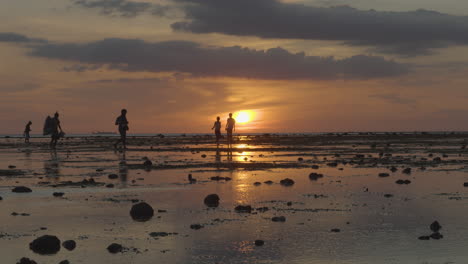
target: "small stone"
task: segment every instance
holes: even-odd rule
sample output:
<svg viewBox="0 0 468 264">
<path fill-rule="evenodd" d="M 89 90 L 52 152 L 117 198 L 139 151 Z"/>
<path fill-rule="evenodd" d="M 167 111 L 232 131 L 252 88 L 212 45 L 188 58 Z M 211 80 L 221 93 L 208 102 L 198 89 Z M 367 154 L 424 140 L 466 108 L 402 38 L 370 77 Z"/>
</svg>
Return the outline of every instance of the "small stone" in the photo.
<svg viewBox="0 0 468 264">
<path fill-rule="evenodd" d="M 285 222 L 286 220 L 287 219 L 283 216 L 275 216 L 274 218 L 273 216 L 271 220 L 274 222 Z"/>
<path fill-rule="evenodd" d="M 281 185 L 286 186 L 290 186 L 294 185 L 295 182 L 291 179 L 287 178 L 280 181 L 280 183 Z"/>
<path fill-rule="evenodd" d="M 245 205 L 239 205 L 235 207 L 235 211 L 239 213 L 251 213 L 252 209 L 253 208 L 249 205 L 243 206 Z"/>
<path fill-rule="evenodd" d="M 66 240 L 68 241 L 64 241 L 62 244 L 63 247 L 70 251 L 74 250 L 76 247 L 76 242 L 73 240 Z"/>
<path fill-rule="evenodd" d="M 304 158 L 300 157 L 299 156 L 298 161 L 303 161 L 303 159 Z"/>
<path fill-rule="evenodd" d="M 314 169 L 319 169 L 319 166 L 317 165 L 312 165 L 311 168 Z"/>
<path fill-rule="evenodd" d="M 190 228 L 194 230 L 198 230 L 204 227 L 205 226 L 203 226 L 199 224 L 193 224 L 189 226 L 191 227 Z"/>
<path fill-rule="evenodd" d="M 71 263 L 67 260 L 62 260 L 64 261 L 59 262 L 59 264 L 69 264 Z"/>
<path fill-rule="evenodd" d="M 384 197 L 389 198 L 393 197 L 393 195 L 391 194 L 385 194 Z"/>
<path fill-rule="evenodd" d="M 270 180 L 263 182 L 268 185 L 274 184 L 273 183 L 273 181 Z"/>
<path fill-rule="evenodd" d="M 115 254 L 123 251 L 123 249 L 122 245 L 115 243 L 113 243 L 107 247 L 108 252 L 113 253 L 111 254 Z"/>
<path fill-rule="evenodd" d="M 35 261 L 28 258 L 22 257 L 24 258 L 21 258 L 19 262 L 16 263 L 18 264 L 37 264 L 37 262 L 35 262 Z"/>
<path fill-rule="evenodd" d="M 61 197 L 65 194 L 62 192 L 54 192 L 53 195 L 55 197 Z"/>
<path fill-rule="evenodd" d="M 401 172 L 407 174 L 411 174 L 411 168 L 406 168 Z"/>
<path fill-rule="evenodd" d="M 116 174 L 111 174 L 107 176 L 109 177 L 107 178 L 112 179 L 118 179 L 118 175 Z"/>
<path fill-rule="evenodd" d="M 136 221 L 142 222 L 150 220 L 153 216 L 154 215 L 154 211 L 152 207 L 148 204 L 144 202 L 140 202 L 142 203 L 134 204 L 132 207 L 130 213 L 131 217 Z"/>
<path fill-rule="evenodd" d="M 336 228 L 332 229 L 331 228 L 331 232 L 333 232 L 337 233 L 341 231 L 340 229 Z"/>
<path fill-rule="evenodd" d="M 33 191 L 29 188 L 24 186 L 18 186 L 14 188 L 13 187 L 12 192 L 19 193 L 29 193 Z"/>
<path fill-rule="evenodd" d="M 144 166 L 151 167 L 152 166 L 152 162 L 149 160 L 145 160 L 143 164 Z"/>
<path fill-rule="evenodd" d="M 264 245 L 264 241 L 262 240 L 255 240 L 255 245 L 258 246 L 263 246 Z"/>
<path fill-rule="evenodd" d="M 29 245 L 31 250 L 36 253 L 38 254 L 45 255 L 49 255 L 57 253 L 60 249 L 60 240 L 55 236 L 48 235 L 44 235 L 32 241 Z"/>
<path fill-rule="evenodd" d="M 204 204 L 209 207 L 218 207 L 219 205 L 219 201 L 220 199 L 218 195 L 216 194 L 211 194 L 207 196 L 206 196 L 204 200 Z"/>
<path fill-rule="evenodd" d="M 206 158 L 208 156 L 206 154 L 202 154 L 201 156 L 202 158 Z"/>
<path fill-rule="evenodd" d="M 256 186 L 260 186 L 261 184 L 261 182 L 256 182 L 252 185 Z"/>
<path fill-rule="evenodd" d="M 323 177 L 323 174 L 315 173 L 310 173 L 309 175 L 309 179 L 312 180 L 318 180 L 318 179 Z"/>
<path fill-rule="evenodd" d="M 114 184 L 107 184 L 106 187 L 109 188 L 114 188 Z"/>
<path fill-rule="evenodd" d="M 430 236 L 421 236 L 417 239 L 422 240 L 430 240 Z"/>
<path fill-rule="evenodd" d="M 377 176 L 381 177 L 388 177 L 391 175 L 387 173 L 379 173 L 380 174 Z"/>
</svg>

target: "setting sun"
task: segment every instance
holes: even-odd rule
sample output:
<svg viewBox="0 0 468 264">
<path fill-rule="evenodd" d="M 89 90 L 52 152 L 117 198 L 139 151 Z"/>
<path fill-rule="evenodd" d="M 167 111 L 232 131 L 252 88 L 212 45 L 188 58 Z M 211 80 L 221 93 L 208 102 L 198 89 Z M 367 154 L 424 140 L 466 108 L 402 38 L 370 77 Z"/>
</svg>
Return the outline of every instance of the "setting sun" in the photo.
<svg viewBox="0 0 468 264">
<path fill-rule="evenodd" d="M 234 117 L 237 123 L 246 123 L 252 120 L 253 118 L 253 112 L 251 111 L 239 111 L 241 112 L 237 112 Z"/>
</svg>

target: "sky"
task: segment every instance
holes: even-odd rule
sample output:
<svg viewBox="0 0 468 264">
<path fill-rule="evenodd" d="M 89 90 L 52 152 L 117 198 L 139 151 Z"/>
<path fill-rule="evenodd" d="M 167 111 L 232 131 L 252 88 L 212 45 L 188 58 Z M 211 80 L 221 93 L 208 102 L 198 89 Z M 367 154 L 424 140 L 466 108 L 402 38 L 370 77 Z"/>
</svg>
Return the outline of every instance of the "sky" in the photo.
<svg viewBox="0 0 468 264">
<path fill-rule="evenodd" d="M 29 119 L 33 122 L 33 133 L 40 133 L 46 116 L 59 111 L 63 130 L 68 133 L 87 133 L 95 131 L 116 131 L 114 122 L 123 107 L 127 109 L 131 133 L 210 133 L 216 116 L 220 116 L 224 125 L 228 114 L 249 113 L 250 121 L 237 125 L 237 131 L 246 133 L 384 131 L 468 131 L 468 79 L 468 1 L 456 0 L 166 0 L 53 0 L 44 1 L 23 0 L 1 0 L 0 5 L 0 112 L 1 134 L 21 133 Z"/>
</svg>

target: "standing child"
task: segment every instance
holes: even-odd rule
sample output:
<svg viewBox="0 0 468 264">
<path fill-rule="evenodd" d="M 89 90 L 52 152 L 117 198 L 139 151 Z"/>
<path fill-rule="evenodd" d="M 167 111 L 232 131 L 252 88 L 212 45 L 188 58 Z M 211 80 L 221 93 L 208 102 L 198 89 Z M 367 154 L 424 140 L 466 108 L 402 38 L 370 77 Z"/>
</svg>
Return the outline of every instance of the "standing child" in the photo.
<svg viewBox="0 0 468 264">
<path fill-rule="evenodd" d="M 221 125 L 220 118 L 218 115 L 217 119 L 218 120 L 214 122 L 214 126 L 213 124 L 212 131 L 214 128 L 216 137 L 216 143 L 218 147 L 219 145 L 219 141 L 221 138 L 222 137 L 221 132 Z"/>
<path fill-rule="evenodd" d="M 126 149 L 126 136 L 127 132 L 129 129 L 128 125 L 129 123 L 126 117 L 127 111 L 126 109 L 122 109 L 121 111 L 121 115 L 116 119 L 115 124 L 116 125 L 118 126 L 119 133 L 121 137 L 120 138 L 114 145 L 115 148 L 117 148 L 117 145 L 121 142 L 123 146 L 124 149 Z"/>
<path fill-rule="evenodd" d="M 29 145 L 30 131 L 32 131 L 30 127 L 31 127 L 32 123 L 33 122 L 29 121 L 26 126 L 24 132 L 25 143 L 28 143 Z"/>
</svg>

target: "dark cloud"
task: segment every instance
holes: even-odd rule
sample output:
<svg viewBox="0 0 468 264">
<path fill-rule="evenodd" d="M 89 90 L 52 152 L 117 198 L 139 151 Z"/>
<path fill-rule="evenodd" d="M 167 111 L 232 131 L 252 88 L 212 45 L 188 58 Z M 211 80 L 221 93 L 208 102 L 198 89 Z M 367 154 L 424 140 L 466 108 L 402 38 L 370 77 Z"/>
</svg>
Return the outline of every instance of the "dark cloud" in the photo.
<svg viewBox="0 0 468 264">
<path fill-rule="evenodd" d="M 375 94 L 368 97 L 373 98 L 374 98 L 386 101 L 392 104 L 398 104 L 410 106 L 414 106 L 416 104 L 416 100 L 415 100 L 411 98 L 404 97 L 400 95 L 396 94 Z"/>
<path fill-rule="evenodd" d="M 35 38 L 30 38 L 26 36 L 20 34 L 9 32 L 0 32 L 0 42 L 6 42 L 25 43 L 47 43 L 47 41 L 43 39 Z"/>
<path fill-rule="evenodd" d="M 146 13 L 150 13 L 154 15 L 160 16 L 164 16 L 171 11 L 171 8 L 168 6 L 146 2 L 131 1 L 125 0 L 72 0 L 75 5 L 85 8 L 96 9 L 100 10 L 100 13 L 104 15 L 119 15 L 125 17 L 134 17 L 141 14 Z"/>
<path fill-rule="evenodd" d="M 468 17 L 444 14 L 432 11 L 420 10 L 405 12 L 388 12 L 371 10 L 365 11 L 352 8 L 347 6 L 333 7 L 317 7 L 294 3 L 288 3 L 272 0 L 175 0 L 180 4 L 186 15 L 186 19 L 172 24 L 174 30 L 198 33 L 218 33 L 242 36 L 256 36 L 264 38 L 280 38 L 341 41 L 348 45 L 367 46 L 377 47 L 373 51 L 410 56 L 431 54 L 432 49 L 446 47 L 453 44 L 468 45 Z"/>
<path fill-rule="evenodd" d="M 105 39 L 101 41 L 80 44 L 47 44 L 34 47 L 29 55 L 40 57 L 70 61 L 81 64 L 92 65 L 105 65 L 110 68 L 124 71 L 153 72 L 167 72 L 186 73 L 196 77 L 231 77 L 265 79 L 304 79 L 327 80 L 344 78 L 349 79 L 366 79 L 397 76 L 408 72 L 408 66 L 396 62 L 387 60 L 382 57 L 359 55 L 342 59 L 337 59 L 330 57 L 307 56 L 303 53 L 292 53 L 279 47 L 266 50 L 256 50 L 237 46 L 227 47 L 205 47 L 193 42 L 185 41 L 170 41 L 151 43 L 136 39 Z"/>
</svg>

